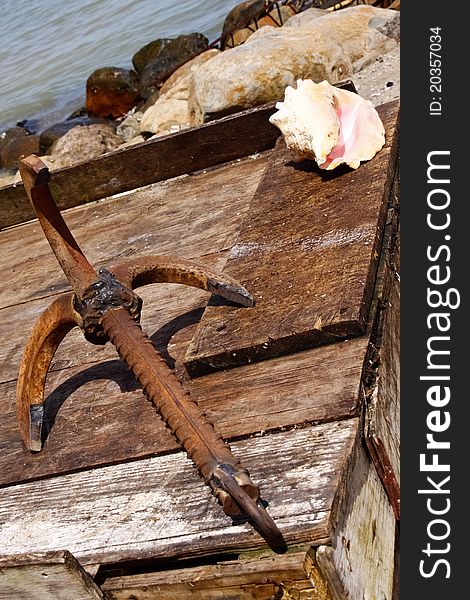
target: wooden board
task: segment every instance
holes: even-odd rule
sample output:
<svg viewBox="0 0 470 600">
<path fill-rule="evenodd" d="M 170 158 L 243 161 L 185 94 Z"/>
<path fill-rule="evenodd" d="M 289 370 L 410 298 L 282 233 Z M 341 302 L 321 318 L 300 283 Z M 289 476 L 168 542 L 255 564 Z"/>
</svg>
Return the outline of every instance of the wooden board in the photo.
<svg viewBox="0 0 470 600">
<path fill-rule="evenodd" d="M 332 528 L 332 544 L 319 561 L 320 567 L 326 562 L 323 573 L 331 578 L 330 587 L 339 591 L 333 600 L 363 600 L 364 598 L 392 600 L 394 577 L 395 521 L 393 511 L 376 470 L 368 457 L 364 448 L 358 445 L 350 460 L 350 466 L 339 488 L 331 522 Z"/>
<path fill-rule="evenodd" d="M 0 549 L 8 554 L 70 551 L 99 575 L 122 564 L 140 574 L 108 581 L 116 600 L 133 596 L 143 600 L 164 592 L 168 598 L 193 596 L 207 599 L 281 596 L 298 600 L 362 600 L 364 591 L 372 598 L 376 592 L 390 600 L 395 519 L 380 479 L 368 455 L 360 445 L 364 432 L 358 399 L 368 335 L 307 349 L 300 332 L 290 354 L 260 356 L 266 359 L 190 379 L 184 368 L 185 357 L 209 296 L 204 292 L 179 286 L 160 285 L 144 288 L 143 327 L 249 470 L 292 551 L 321 546 L 309 554 L 314 568 L 306 580 L 303 567 L 289 563 L 291 555 L 276 558 L 276 567 L 253 559 L 251 567 L 239 569 L 237 564 L 214 565 L 214 557 L 224 551 L 233 558 L 246 551 L 266 549 L 266 544 L 249 525 L 232 525 L 157 416 L 111 347 L 91 347 L 74 331 L 59 349 L 48 382 L 47 414 L 55 421 L 43 452 L 34 457 L 22 448 L 14 416 L 15 379 L 21 351 L 35 317 L 66 285 L 36 223 L 28 223 L 0 232 L 3 265 L 0 274 L 12 286 L 0 294 L 0 424 Z M 222 269 L 232 248 L 236 249 L 229 262 L 243 258 L 242 244 L 257 243 L 248 226 L 254 224 L 263 243 L 262 198 L 251 202 L 267 164 L 266 154 L 192 175 L 161 182 L 93 204 L 69 209 L 65 216 L 94 265 L 103 266 L 138 253 L 164 253 L 196 258 Z M 346 312 L 323 329 L 337 341 L 345 333 L 336 328 L 362 316 L 362 332 L 367 320 L 367 291 L 372 292 L 386 206 L 388 172 L 382 175 L 383 202 L 373 202 L 364 191 L 367 210 L 350 218 L 349 229 L 332 198 L 349 194 L 355 185 L 346 172 L 326 176 L 320 187 L 330 189 L 330 211 L 317 226 L 306 209 L 292 225 L 293 241 L 285 246 L 294 253 L 301 249 L 321 267 L 322 260 L 331 260 L 329 241 L 340 248 L 345 262 L 340 272 L 341 290 L 362 298 L 351 315 Z M 289 335 L 312 320 L 320 328 L 312 308 L 325 306 L 320 294 L 312 305 L 302 295 L 279 327 L 280 335 Z M 235 309 L 228 305 L 216 308 L 233 323 Z M 362 281 L 346 259 L 364 264 Z M 272 583 L 270 568 L 283 572 L 287 578 Z M 294 172 L 294 180 L 313 177 L 313 171 Z M 392 168 L 395 145 L 390 144 L 387 166 Z M 310 202 L 315 208 L 325 207 L 326 198 Z M 109 190 L 123 182 L 110 180 L 102 190 Z M 98 168 L 88 182 L 104 177 Z M 179 167 L 192 163 L 189 151 Z M 141 574 L 146 565 L 159 573 Z M 287 579 L 292 566 L 299 578 Z M 237 309 L 241 318 L 252 310 Z M 275 278 L 275 261 L 268 276 Z M 371 167 L 364 165 L 352 177 Z M 326 579 L 332 596 L 323 586 Z M 277 259 L 275 250 L 267 258 Z"/>
<path fill-rule="evenodd" d="M 122 196 L 108 199 L 65 211 L 64 217 L 88 259 L 96 267 L 105 267 L 134 255 L 157 254 L 175 254 L 189 259 L 230 249 L 235 242 L 244 216 L 267 162 L 267 155 L 259 155 L 254 158 L 249 158 L 192 176 L 185 176 L 148 186 Z M 37 298 L 54 295 L 68 288 L 67 282 L 53 254 L 37 221 L 0 232 L 1 261 L 0 266 L 0 279 L 9 283 L 0 288 L 0 308 L 11 306 Z M 0 322 L 4 321 L 0 312 Z"/>
<path fill-rule="evenodd" d="M 383 309 L 378 313 L 377 338 L 374 342 L 378 367 L 367 410 L 366 439 L 367 445 L 394 510 L 396 518 L 400 520 L 400 354 L 400 285 L 399 281 L 400 259 L 399 232 L 394 239 L 385 269 L 384 286 L 381 305 Z"/>
<path fill-rule="evenodd" d="M 59 169 L 53 172 L 51 184 L 55 190 L 56 199 L 61 209 L 69 208 L 182 175 L 191 173 L 272 148 L 280 134 L 279 129 L 269 122 L 269 118 L 275 111 L 275 101 L 265 105 L 242 111 L 206 124 L 116 150 L 91 160 L 87 160 L 68 168 Z M 0 187 L 0 230 L 34 218 L 34 214 L 25 193 L 23 183 Z M 355 86 L 349 79 L 334 85 L 355 92 Z"/>
<path fill-rule="evenodd" d="M 233 600 L 270 600 L 283 597 L 298 600 L 330 600 L 326 586 L 319 572 L 311 553 L 299 552 L 282 556 L 259 557 L 251 560 L 233 560 L 221 562 L 216 564 L 136 575 L 108 577 L 101 587 L 109 600 L 150 600 L 158 597 L 161 600 L 185 600 L 189 597 L 196 597 L 200 600 L 220 600 L 229 598 Z"/>
<path fill-rule="evenodd" d="M 213 552 L 215 548 L 230 550 L 266 546 L 264 540 L 247 524 L 234 526 L 223 513 L 187 458 L 180 452 L 174 455 L 166 455 L 67 475 L 0 489 L 0 546 L 4 553 L 26 553 L 57 550 L 66 546 L 80 561 L 82 565 L 152 558 L 190 557 Z M 337 486 L 356 440 L 359 423 L 357 417 L 341 421 L 273 434 L 233 443 L 233 450 L 243 461 L 255 482 L 260 485 L 262 498 L 269 502 L 268 509 L 289 543 L 328 544 L 330 534 L 329 517 Z"/>
<path fill-rule="evenodd" d="M 56 552 L 28 554 L 8 557 L 0 556 L 0 600 L 59 600 L 63 599 L 84 600 L 104 600 L 105 596 L 91 578 L 84 570 L 75 558 L 68 551 L 56 551 Z"/>
<path fill-rule="evenodd" d="M 46 415 L 54 424 L 43 451 L 39 454 L 31 454 L 23 447 L 16 419 L 15 395 L 16 381 L 0 385 L 2 401 L 0 405 L 1 432 L 0 441 L 0 485 L 5 485 L 178 450 L 178 445 L 143 394 L 126 366 L 116 358 L 88 365 L 56 370 L 49 375 Z M 294 357 L 282 358 L 200 378 L 186 384 L 192 395 L 226 439 L 234 439 L 281 428 L 346 418 L 356 414 L 363 361 L 367 345 L 367 337 L 336 345 L 304 352 Z M 65 349 L 66 358 L 71 350 Z"/>
<path fill-rule="evenodd" d="M 278 129 L 269 123 L 269 117 L 274 111 L 274 102 L 230 116 L 211 123 L 121 149 L 71 167 L 58 170 L 53 173 L 51 181 L 60 209 L 68 208 L 184 174 L 203 169 L 272 148 L 280 133 Z M 34 214 L 21 183 L 0 189 L 0 229 L 34 218 Z"/>
<path fill-rule="evenodd" d="M 215 305 L 208 307 L 190 346 L 185 365 L 193 376 L 216 369 L 224 368 L 297 351 L 320 344 L 363 333 L 371 300 L 397 151 L 398 102 L 392 102 L 378 108 L 386 130 L 386 146 L 370 161 L 365 163 L 357 170 L 346 169 L 325 173 L 311 163 L 295 163 L 281 138 L 270 156 L 269 164 L 256 192 L 236 244 L 232 249 L 225 271 L 239 280 L 252 292 L 256 303 L 255 307 L 243 312 Z"/>
<path fill-rule="evenodd" d="M 0 233 L 0 240 L 5 251 L 2 265 L 4 276 L 12 272 L 13 288 L 3 289 L 3 304 L 16 303 L 0 309 L 0 349 L 2 401 L 0 411 L 3 426 L 0 441 L 0 486 L 176 450 L 177 445 L 136 385 L 133 377 L 118 359 L 113 346 L 94 346 L 88 343 L 78 329 L 73 330 L 62 343 L 54 359 L 48 381 L 48 413 L 52 421 L 58 418 L 42 454 L 33 456 L 25 450 L 19 438 L 15 415 L 15 385 L 22 351 L 34 322 L 54 297 L 57 289 L 65 289 L 66 283 L 37 223 L 32 222 Z M 213 171 L 157 184 L 114 199 L 68 210 L 66 217 L 82 246 L 95 264 L 103 265 L 137 253 L 177 253 L 192 257 L 222 270 L 226 260 L 226 249 L 233 244 L 252 195 L 266 165 L 267 156 L 260 156 L 220 167 Z M 365 338 L 354 343 L 306 353 L 297 358 L 249 368 L 247 372 L 222 373 L 187 385 L 225 437 L 231 439 L 282 427 L 344 418 L 355 414 L 362 364 L 367 342 Z M 142 326 L 171 365 L 178 366 L 209 296 L 206 292 L 178 285 L 155 285 L 138 290 L 144 301 Z M 274 403 L 271 393 L 266 393 L 274 383 L 277 390 Z M 243 408 L 247 418 L 239 422 L 238 413 Z M 186 231 L 186 245 L 182 247 L 181 238 Z M 101 234 L 98 244 L 93 236 L 96 232 Z M 107 235 L 112 229 L 115 233 L 112 240 Z M 30 241 L 24 249 L 24 238 Z"/>
</svg>

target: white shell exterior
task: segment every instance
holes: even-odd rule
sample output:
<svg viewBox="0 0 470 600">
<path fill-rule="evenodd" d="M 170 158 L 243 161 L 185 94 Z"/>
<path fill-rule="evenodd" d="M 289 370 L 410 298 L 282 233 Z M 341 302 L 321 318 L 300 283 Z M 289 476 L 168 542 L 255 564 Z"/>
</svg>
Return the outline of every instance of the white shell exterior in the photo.
<svg viewBox="0 0 470 600">
<path fill-rule="evenodd" d="M 270 122 L 277 126 L 283 134 L 287 145 L 299 159 L 314 159 L 322 169 L 330 170 L 344 163 L 354 169 L 358 168 L 362 161 L 370 160 L 385 144 L 385 132 L 380 117 L 371 102 L 364 99 L 357 94 L 332 86 L 326 81 L 317 84 L 310 80 L 298 80 L 296 89 L 290 86 L 286 88 L 284 101 L 276 104 L 278 111 L 270 117 Z"/>
</svg>

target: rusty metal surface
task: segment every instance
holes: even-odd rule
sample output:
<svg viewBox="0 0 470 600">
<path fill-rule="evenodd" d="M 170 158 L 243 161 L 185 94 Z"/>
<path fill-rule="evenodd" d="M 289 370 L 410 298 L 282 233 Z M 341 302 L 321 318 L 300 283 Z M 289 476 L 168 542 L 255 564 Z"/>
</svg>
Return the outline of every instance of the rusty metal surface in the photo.
<svg viewBox="0 0 470 600">
<path fill-rule="evenodd" d="M 22 437 L 26 447 L 32 451 L 40 451 L 42 446 L 42 430 L 44 418 L 43 406 L 46 377 L 53 357 L 62 340 L 72 328 L 79 324 L 80 317 L 72 308 L 72 294 L 68 293 L 59 297 L 44 311 L 35 324 L 27 344 L 25 348 L 19 370 L 17 386 L 17 413 Z"/>
<path fill-rule="evenodd" d="M 206 267 L 180 257 L 162 256 L 155 255 L 138 257 L 121 262 L 117 265 L 111 266 L 110 270 L 116 278 L 126 286 L 133 289 L 152 283 L 179 283 L 199 288 L 221 296 L 240 305 L 248 307 L 253 306 L 253 299 L 250 293 L 233 278 L 225 274 L 223 275 Z"/>
<path fill-rule="evenodd" d="M 140 322 L 142 300 L 128 287 L 120 282 L 112 273 L 105 269 L 100 269 L 94 282 L 86 288 L 81 296 L 74 295 L 74 308 L 82 318 L 82 328 L 86 339 L 92 343 L 100 345 L 104 344 L 109 340 L 103 329 L 102 320 L 106 313 L 115 308 L 124 307 L 136 322 Z"/>
<path fill-rule="evenodd" d="M 253 300 L 249 292 L 234 280 L 190 262 L 170 257 L 144 257 L 115 266 L 111 272 L 102 269 L 98 274 L 87 260 L 68 228 L 55 203 L 49 188 L 50 175 L 46 166 L 35 155 L 21 161 L 20 172 L 28 195 L 46 236 L 73 290 L 55 301 L 38 320 L 26 347 L 20 368 L 17 392 L 18 417 L 24 442 L 31 451 L 41 450 L 44 388 L 47 371 L 55 351 L 67 332 L 77 324 L 81 327 L 87 339 L 94 343 L 112 342 L 121 357 L 128 365 L 165 422 L 193 461 L 204 480 L 208 484 L 227 515 L 248 519 L 275 551 L 283 552 L 286 548 L 282 535 L 264 507 L 259 495 L 259 489 L 225 443 L 144 333 L 139 324 L 141 301 L 133 292 L 133 288 L 153 282 L 176 282 L 202 288 L 245 306 L 252 306 Z"/>
<path fill-rule="evenodd" d="M 49 188 L 50 173 L 46 166 L 37 156 L 31 156 L 20 162 L 19 169 L 27 194 L 32 204 L 35 213 L 50 245 L 75 294 L 81 297 L 85 289 L 89 287 L 97 278 L 96 272 L 85 257 L 78 244 L 70 232 L 55 203 Z"/>
</svg>

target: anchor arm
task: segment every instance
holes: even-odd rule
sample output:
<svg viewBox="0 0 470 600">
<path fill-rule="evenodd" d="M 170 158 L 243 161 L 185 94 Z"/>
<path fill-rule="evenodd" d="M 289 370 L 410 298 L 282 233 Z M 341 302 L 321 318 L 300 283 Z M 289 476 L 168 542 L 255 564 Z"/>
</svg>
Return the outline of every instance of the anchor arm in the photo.
<svg viewBox="0 0 470 600">
<path fill-rule="evenodd" d="M 74 310 L 72 306 L 72 294 L 68 293 L 59 297 L 44 311 L 36 322 L 23 353 L 17 384 L 17 415 L 24 444 L 31 451 L 39 452 L 42 448 L 42 430 L 44 415 L 43 407 L 45 383 L 48 371 L 54 355 L 58 347 L 69 331 L 80 323 L 80 317 Z"/>
<path fill-rule="evenodd" d="M 153 255 L 140 257 L 122 262 L 110 268 L 114 276 L 125 285 L 133 289 L 153 283 L 179 283 L 199 288 L 218 295 L 243 306 L 250 307 L 254 304 L 252 295 L 234 279 L 224 274 L 219 273 L 195 262 L 178 257 Z"/>
</svg>

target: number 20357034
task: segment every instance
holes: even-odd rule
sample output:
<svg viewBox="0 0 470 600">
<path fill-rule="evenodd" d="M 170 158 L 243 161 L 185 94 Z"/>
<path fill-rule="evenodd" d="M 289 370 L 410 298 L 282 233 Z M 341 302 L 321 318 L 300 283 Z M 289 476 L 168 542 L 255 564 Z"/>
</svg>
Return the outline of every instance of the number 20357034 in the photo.
<svg viewBox="0 0 470 600">
<path fill-rule="evenodd" d="M 429 105 L 429 114 L 433 116 L 440 116 L 442 113 L 442 36 L 441 34 L 442 28 L 438 27 L 431 27 L 429 31 L 429 91 L 431 95 L 431 99 Z"/>
</svg>

